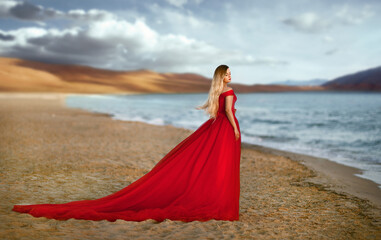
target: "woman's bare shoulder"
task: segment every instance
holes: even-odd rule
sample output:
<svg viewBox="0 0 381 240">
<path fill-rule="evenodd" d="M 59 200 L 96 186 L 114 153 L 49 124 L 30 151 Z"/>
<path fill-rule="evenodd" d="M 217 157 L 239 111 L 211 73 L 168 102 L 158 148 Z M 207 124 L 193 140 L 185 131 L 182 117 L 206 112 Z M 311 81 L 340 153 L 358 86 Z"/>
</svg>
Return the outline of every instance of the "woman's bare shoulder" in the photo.
<svg viewBox="0 0 381 240">
<path fill-rule="evenodd" d="M 223 91 L 223 93 L 229 91 L 234 89 L 230 87 L 226 87 Z"/>
</svg>

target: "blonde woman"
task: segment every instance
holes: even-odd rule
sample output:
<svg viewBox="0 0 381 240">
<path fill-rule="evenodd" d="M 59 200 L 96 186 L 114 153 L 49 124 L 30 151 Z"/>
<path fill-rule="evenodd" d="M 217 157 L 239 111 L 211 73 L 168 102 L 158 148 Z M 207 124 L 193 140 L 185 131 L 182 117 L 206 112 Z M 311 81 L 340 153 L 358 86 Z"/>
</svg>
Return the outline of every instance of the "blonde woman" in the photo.
<svg viewBox="0 0 381 240">
<path fill-rule="evenodd" d="M 193 133 L 181 142 L 157 163 L 151 171 L 123 189 L 103 198 L 92 200 L 84 200 L 60 204 L 15 205 L 13 211 L 28 213 L 36 217 L 44 217 L 62 220 L 66 220 L 72 218 L 90 220 L 103 220 L 114 221 L 118 219 L 129 221 L 142 221 L 148 219 L 162 221 L 166 219 L 177 220 L 187 222 L 196 220 L 205 221 L 213 219 L 220 220 L 239 220 L 240 170 L 241 139 L 239 125 L 235 115 L 234 105 L 237 99 L 232 89 L 226 85 L 231 81 L 231 73 L 229 67 L 225 65 L 220 65 L 215 70 L 207 102 L 198 109 L 204 109 L 211 117 L 205 122 Z"/>
</svg>

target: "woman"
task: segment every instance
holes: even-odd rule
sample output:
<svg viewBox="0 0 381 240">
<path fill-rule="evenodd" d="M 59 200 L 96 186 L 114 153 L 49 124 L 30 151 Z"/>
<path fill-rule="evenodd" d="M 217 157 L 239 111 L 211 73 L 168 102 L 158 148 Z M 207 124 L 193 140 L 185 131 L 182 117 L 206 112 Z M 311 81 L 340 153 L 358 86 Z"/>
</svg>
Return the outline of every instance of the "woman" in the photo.
<svg viewBox="0 0 381 240">
<path fill-rule="evenodd" d="M 233 90 L 226 85 L 232 80 L 229 67 L 225 65 L 219 65 L 215 70 L 208 98 L 205 104 L 197 109 L 205 109 L 211 118 L 205 122 L 193 133 L 181 142 L 157 163 L 152 170 L 120 191 L 99 199 L 77 201 L 61 204 L 15 205 L 12 210 L 23 213 L 28 213 L 36 217 L 44 217 L 62 220 L 73 218 L 77 219 L 114 221 L 118 219 L 129 221 L 142 221 L 148 219 L 154 219 L 161 222 L 166 219 L 179 220 L 187 222 L 196 220 L 205 221 L 212 219 L 221 220 L 239 220 L 240 170 L 241 139 L 239 125 L 235 115 L 234 103 L 237 99 Z"/>
</svg>

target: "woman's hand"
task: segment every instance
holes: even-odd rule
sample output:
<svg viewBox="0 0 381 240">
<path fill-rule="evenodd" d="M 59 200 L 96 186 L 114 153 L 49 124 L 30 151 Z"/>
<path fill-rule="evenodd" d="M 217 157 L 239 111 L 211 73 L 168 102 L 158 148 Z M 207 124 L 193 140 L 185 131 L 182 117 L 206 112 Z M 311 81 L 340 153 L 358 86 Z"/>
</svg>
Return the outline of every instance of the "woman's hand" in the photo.
<svg viewBox="0 0 381 240">
<path fill-rule="evenodd" d="M 235 129 L 234 131 L 235 135 L 235 139 L 238 140 L 240 136 L 240 131 L 239 133 L 238 129 Z"/>
</svg>

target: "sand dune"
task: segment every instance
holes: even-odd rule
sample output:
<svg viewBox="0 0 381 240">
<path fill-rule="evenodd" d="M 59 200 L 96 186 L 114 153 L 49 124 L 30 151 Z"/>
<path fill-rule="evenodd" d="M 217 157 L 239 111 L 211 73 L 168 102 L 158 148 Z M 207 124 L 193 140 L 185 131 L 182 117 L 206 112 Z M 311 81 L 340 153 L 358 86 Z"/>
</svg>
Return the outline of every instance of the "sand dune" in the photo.
<svg viewBox="0 0 381 240">
<path fill-rule="evenodd" d="M 50 64 L 19 59 L 11 58 L 0 58 L 0 91 L 5 92 L 50 92 L 73 93 L 175 93 L 208 92 L 211 80 L 200 75 L 188 73 L 181 74 L 169 73 L 159 73 L 148 70 L 128 71 L 113 71 L 83 66 L 54 64 Z M 257 84 L 253 85 L 235 84 L 230 84 L 238 92 L 270 92 L 293 91 L 315 91 L 324 90 L 320 87 L 300 86 L 267 85 Z"/>
</svg>

